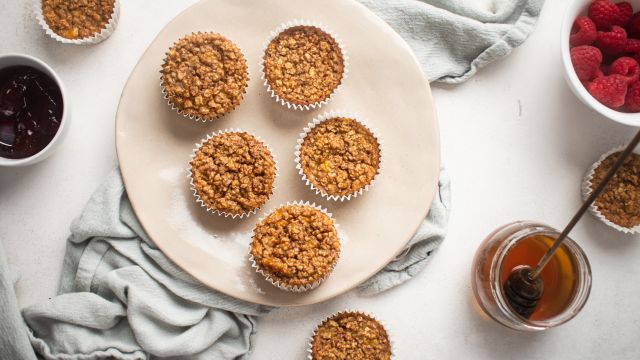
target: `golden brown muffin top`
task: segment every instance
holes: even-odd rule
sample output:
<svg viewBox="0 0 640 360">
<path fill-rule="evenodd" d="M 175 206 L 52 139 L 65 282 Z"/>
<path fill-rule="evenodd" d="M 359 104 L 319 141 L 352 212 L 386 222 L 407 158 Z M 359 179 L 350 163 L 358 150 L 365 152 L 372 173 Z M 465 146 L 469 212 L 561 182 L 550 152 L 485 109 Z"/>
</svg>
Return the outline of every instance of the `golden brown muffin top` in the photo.
<svg viewBox="0 0 640 360">
<path fill-rule="evenodd" d="M 338 117 L 326 120 L 315 126 L 306 136 L 300 148 L 300 164 L 306 178 L 318 189 L 329 195 L 343 196 L 353 194 L 370 183 L 378 172 L 380 164 L 380 149 L 378 141 L 369 129 L 354 119 Z"/>
<path fill-rule="evenodd" d="M 196 152 L 190 163 L 194 187 L 200 198 L 209 208 L 233 215 L 239 215 L 250 212 L 262 206 L 271 195 L 276 175 L 276 167 L 274 159 L 267 146 L 250 134 L 245 132 L 230 132 L 216 135 L 204 143 Z"/>
<path fill-rule="evenodd" d="M 312 340 L 312 360 L 389 360 L 391 356 L 391 347 L 387 332 L 379 322 L 367 315 L 355 312 L 345 312 L 333 316 L 323 322 L 318 328 Z"/>
<path fill-rule="evenodd" d="M 332 270 L 339 256 L 340 250 L 340 243 L 333 220 L 325 213 L 310 206 L 302 205 L 286 205 L 277 209 L 255 226 L 250 251 L 260 269 L 277 281 L 287 286 L 308 286 L 326 277 Z"/>
<path fill-rule="evenodd" d="M 595 201 L 595 205 L 605 218 L 614 223 L 622 227 L 631 228 L 640 224 L 640 155 L 632 153 L 615 175 L 609 183 L 604 191 Z M 595 170 L 592 182 L 592 188 L 595 189 L 602 181 L 622 152 L 617 152 L 607 157 Z"/>
<path fill-rule="evenodd" d="M 267 81 L 271 88 L 279 97 L 293 104 L 302 105 L 313 104 L 327 99 L 340 84 L 343 78 L 344 66 L 343 54 L 337 42 L 333 37 L 317 27 L 311 26 L 295 26 L 285 30 L 279 34 L 268 44 L 264 57 L 264 71 Z"/>
<path fill-rule="evenodd" d="M 106 27 L 114 12 L 115 0 L 42 0 L 42 10 L 45 21 L 51 30 L 63 37 L 69 39 L 80 39 L 90 37 L 99 33 Z"/>
<path fill-rule="evenodd" d="M 238 106 L 243 97 L 249 79 L 245 58 L 240 49 L 232 42 L 220 34 L 210 33 L 193 33 L 178 40 L 168 51 L 162 69 L 162 85 L 170 102 L 177 108 L 188 115 L 210 120 L 221 116 Z"/>
</svg>

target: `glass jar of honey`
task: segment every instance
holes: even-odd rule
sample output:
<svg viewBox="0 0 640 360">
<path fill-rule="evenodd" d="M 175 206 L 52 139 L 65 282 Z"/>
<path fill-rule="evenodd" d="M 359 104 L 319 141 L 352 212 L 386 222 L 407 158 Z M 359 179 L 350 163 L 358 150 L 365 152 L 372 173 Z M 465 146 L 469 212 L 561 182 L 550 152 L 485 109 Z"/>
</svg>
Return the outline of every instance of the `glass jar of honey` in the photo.
<svg viewBox="0 0 640 360">
<path fill-rule="evenodd" d="M 591 272 L 589 263 L 583 251 L 572 239 L 567 238 L 551 259 L 540 275 L 544 283 L 544 292 L 534 311 L 529 318 L 524 318 L 511 308 L 505 296 L 503 289 L 504 284 L 514 268 L 525 265 L 533 269 L 560 233 L 556 230 L 543 224 L 525 221 L 519 221 L 498 228 L 485 239 L 477 250 L 472 267 L 472 288 L 476 301 L 485 314 L 499 323 L 513 329 L 527 331 L 539 331 L 560 325 L 575 317 L 585 304 L 591 290 Z"/>
</svg>

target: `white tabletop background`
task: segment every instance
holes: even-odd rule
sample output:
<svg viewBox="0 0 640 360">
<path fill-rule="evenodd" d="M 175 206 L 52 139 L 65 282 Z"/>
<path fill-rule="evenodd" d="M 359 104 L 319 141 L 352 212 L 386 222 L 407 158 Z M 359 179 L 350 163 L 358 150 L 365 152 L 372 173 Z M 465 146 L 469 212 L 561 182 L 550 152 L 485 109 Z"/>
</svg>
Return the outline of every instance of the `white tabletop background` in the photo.
<svg viewBox="0 0 640 360">
<path fill-rule="evenodd" d="M 436 86 L 433 90 L 441 127 L 442 157 L 453 180 L 453 210 L 448 237 L 424 272 L 401 287 L 373 297 L 362 297 L 353 292 L 319 305 L 277 310 L 259 320 L 253 359 L 303 359 L 307 339 L 316 323 L 331 313 L 347 308 L 370 311 L 386 322 L 394 339 L 399 359 L 640 359 L 640 238 L 619 234 L 587 215 L 571 235 L 583 247 L 591 262 L 594 277 L 591 297 L 582 312 L 571 322 L 542 334 L 514 332 L 482 317 L 474 307 L 469 279 L 471 262 L 477 246 L 490 231 L 505 223 L 520 219 L 539 220 L 561 229 L 580 204 L 579 187 L 584 171 L 604 152 L 625 142 L 635 130 L 609 121 L 586 108 L 573 95 L 563 80 L 559 44 L 561 17 L 567 1 L 548 0 L 545 5 L 535 34 L 509 57 L 491 64 L 468 82 L 458 86 Z M 112 37 L 100 46 L 86 47 L 65 46 L 45 37 L 30 13 L 27 0 L 0 0 L 0 53 L 19 52 L 37 56 L 51 65 L 62 77 L 72 98 L 73 118 L 69 135 L 56 154 L 41 164 L 19 169 L 0 168 L 0 236 L 11 265 L 22 275 L 16 290 L 21 307 L 44 301 L 56 293 L 69 226 L 98 185 L 117 164 L 114 141 L 114 120 L 120 94 L 128 75 L 144 50 L 165 23 L 196 0 L 122 1 L 121 23 Z"/>
</svg>

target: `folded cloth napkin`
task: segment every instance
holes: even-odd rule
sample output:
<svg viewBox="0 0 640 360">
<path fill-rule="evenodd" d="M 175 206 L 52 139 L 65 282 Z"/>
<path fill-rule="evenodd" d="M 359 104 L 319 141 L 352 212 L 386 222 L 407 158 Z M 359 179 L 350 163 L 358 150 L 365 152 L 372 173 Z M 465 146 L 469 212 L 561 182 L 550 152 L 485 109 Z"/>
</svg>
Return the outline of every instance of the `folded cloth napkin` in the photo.
<svg viewBox="0 0 640 360">
<path fill-rule="evenodd" d="M 384 20 L 407 41 L 420 62 L 430 82 L 434 81 L 453 84 L 463 82 L 476 73 L 478 69 L 497 59 L 507 55 L 516 47 L 523 43 L 533 30 L 543 4 L 544 0 L 363 0 L 358 0 Z"/>
<path fill-rule="evenodd" d="M 10 271 L 1 241 L 0 242 L 0 359 L 36 360 L 36 356 L 31 346 L 25 330 L 23 321 L 18 310 L 17 300 L 15 295 L 14 286 L 18 279 L 16 275 Z"/>
<path fill-rule="evenodd" d="M 129 202 L 119 171 L 115 170 L 93 195 L 79 218 L 72 223 L 58 296 L 42 304 L 31 306 L 23 310 L 23 316 L 30 328 L 29 337 L 36 351 L 46 359 L 101 359 L 109 356 L 119 359 L 147 359 L 151 357 L 174 359 L 240 359 L 250 348 L 250 337 L 256 332 L 253 316 L 266 313 L 270 308 L 259 305 L 246 303 L 207 288 L 175 265 L 157 249 L 141 227 Z"/>
<path fill-rule="evenodd" d="M 122 359 L 246 359 L 250 350 L 255 327 L 254 316 L 269 312 L 269 308 L 236 300 L 207 288 L 170 262 L 153 244 L 139 225 L 124 190 L 119 172 L 114 172 L 92 197 L 82 214 L 73 224 L 66 254 L 59 295 L 42 304 L 23 309 L 23 316 L 28 326 L 28 332 L 17 315 L 17 306 L 4 256 L 0 257 L 0 359 L 34 359 L 35 355 L 28 341 L 42 358 L 63 360 Z M 432 81 L 460 82 L 473 75 L 478 68 L 508 53 L 522 42 L 532 30 L 543 0 L 495 0 L 486 7 L 465 0 L 360 0 L 390 24 L 412 47 Z M 449 207 L 449 181 L 443 169 L 438 191 L 428 216 L 403 253 L 394 261 L 360 287 L 361 294 L 376 294 L 406 281 L 424 268 L 431 255 L 446 236 Z"/>
</svg>

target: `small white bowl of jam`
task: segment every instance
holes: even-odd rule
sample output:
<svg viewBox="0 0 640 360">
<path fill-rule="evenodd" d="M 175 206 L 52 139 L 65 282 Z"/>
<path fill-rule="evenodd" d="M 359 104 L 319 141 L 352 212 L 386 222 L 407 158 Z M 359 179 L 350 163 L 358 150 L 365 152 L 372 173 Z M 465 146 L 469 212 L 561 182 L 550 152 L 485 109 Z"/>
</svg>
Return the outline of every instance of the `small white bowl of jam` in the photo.
<svg viewBox="0 0 640 360">
<path fill-rule="evenodd" d="M 21 54 L 6 54 L 0 56 L 0 166 L 21 166 L 34 164 L 50 156 L 62 141 L 68 131 L 70 118 L 70 106 L 63 83 L 55 72 L 44 62 L 32 56 Z"/>
</svg>

